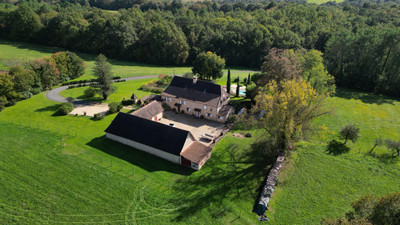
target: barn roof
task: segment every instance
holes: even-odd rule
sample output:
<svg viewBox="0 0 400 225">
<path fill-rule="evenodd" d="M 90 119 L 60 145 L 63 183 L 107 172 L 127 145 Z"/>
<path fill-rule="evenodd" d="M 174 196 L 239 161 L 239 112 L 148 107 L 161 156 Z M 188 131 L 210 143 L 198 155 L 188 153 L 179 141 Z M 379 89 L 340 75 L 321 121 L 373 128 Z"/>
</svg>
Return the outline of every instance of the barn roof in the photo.
<svg viewBox="0 0 400 225">
<path fill-rule="evenodd" d="M 207 81 L 199 80 L 194 84 L 193 79 L 176 76 L 175 75 L 169 86 L 165 90 L 162 94 L 169 97 L 176 97 L 202 103 L 209 105 L 217 106 L 227 99 L 229 96 L 226 92 L 220 85 L 212 83 Z"/>
<path fill-rule="evenodd" d="M 197 141 L 195 141 L 190 145 L 182 152 L 181 151 L 181 156 L 182 156 L 189 160 L 198 164 L 210 153 L 212 149 L 211 148 L 204 145 Z"/>
<path fill-rule="evenodd" d="M 132 115 L 125 113 L 120 112 L 105 131 L 105 132 L 137 142 L 175 155 L 179 156 L 183 147 L 187 137 L 190 132 L 188 131 L 173 127 L 160 123 L 145 119 Z"/>
<path fill-rule="evenodd" d="M 150 119 L 162 112 L 163 112 L 163 108 L 160 102 L 156 101 L 152 101 L 152 102 L 143 107 L 136 111 L 131 114 L 146 119 Z"/>
</svg>

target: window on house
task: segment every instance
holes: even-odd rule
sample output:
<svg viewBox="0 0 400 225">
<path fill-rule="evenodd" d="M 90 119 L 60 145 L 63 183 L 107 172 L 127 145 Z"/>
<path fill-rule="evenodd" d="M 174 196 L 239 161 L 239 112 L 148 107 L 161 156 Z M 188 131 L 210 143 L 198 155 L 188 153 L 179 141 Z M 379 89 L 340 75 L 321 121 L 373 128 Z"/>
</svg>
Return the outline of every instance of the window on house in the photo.
<svg viewBox="0 0 400 225">
<path fill-rule="evenodd" d="M 186 103 L 186 101 L 183 101 L 184 106 Z"/>
<path fill-rule="evenodd" d="M 167 97 L 166 96 L 166 101 L 171 102 L 171 98 Z"/>
<path fill-rule="evenodd" d="M 187 111 L 190 112 L 190 108 L 187 108 Z"/>
<path fill-rule="evenodd" d="M 205 109 L 207 109 L 207 106 L 205 105 L 202 107 Z"/>
<path fill-rule="evenodd" d="M 221 120 L 224 118 L 222 116 L 218 116 L 218 119 Z"/>
<path fill-rule="evenodd" d="M 208 118 L 209 117 L 212 117 L 212 114 L 211 113 L 207 113 Z"/>
<path fill-rule="evenodd" d="M 180 104 L 182 104 L 182 100 L 179 100 Z"/>
</svg>

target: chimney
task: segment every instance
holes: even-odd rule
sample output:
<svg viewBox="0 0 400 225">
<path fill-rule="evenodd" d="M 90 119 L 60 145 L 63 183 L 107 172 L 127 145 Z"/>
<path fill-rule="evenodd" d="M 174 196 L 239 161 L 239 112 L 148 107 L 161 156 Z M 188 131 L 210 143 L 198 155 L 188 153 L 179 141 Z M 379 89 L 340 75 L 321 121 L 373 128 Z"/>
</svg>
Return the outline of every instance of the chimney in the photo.
<svg viewBox="0 0 400 225">
<path fill-rule="evenodd" d="M 196 84 L 198 78 L 195 76 L 193 78 L 193 84 Z"/>
</svg>

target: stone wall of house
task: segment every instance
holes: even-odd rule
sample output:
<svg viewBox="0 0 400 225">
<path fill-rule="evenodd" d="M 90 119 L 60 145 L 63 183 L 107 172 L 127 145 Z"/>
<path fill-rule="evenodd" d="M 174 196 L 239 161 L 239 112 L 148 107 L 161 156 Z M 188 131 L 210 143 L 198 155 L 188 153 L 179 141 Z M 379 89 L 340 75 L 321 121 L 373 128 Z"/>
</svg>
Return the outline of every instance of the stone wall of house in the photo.
<svg viewBox="0 0 400 225">
<path fill-rule="evenodd" d="M 264 214 L 266 210 L 271 197 L 274 190 L 274 187 L 277 181 L 277 177 L 280 169 L 285 158 L 285 154 L 283 152 L 282 154 L 278 156 L 276 161 L 272 167 L 269 173 L 265 184 L 263 187 L 259 201 L 256 209 L 256 213 L 259 215 L 263 215 Z"/>
<path fill-rule="evenodd" d="M 171 98 L 171 101 L 167 101 L 165 96 L 162 96 L 163 101 L 173 109 L 177 110 L 177 106 L 175 106 L 176 103 L 181 104 L 180 108 L 181 112 L 183 110 L 185 114 L 194 115 L 195 115 L 195 113 L 194 109 L 196 108 L 201 109 L 200 116 L 202 116 L 206 119 L 213 120 L 219 122 L 225 122 L 225 118 L 221 119 L 217 118 L 218 111 L 217 107 L 212 106 L 204 104 L 201 104 L 193 101 L 180 99 L 178 98 Z M 211 113 L 211 117 L 208 116 L 207 113 Z M 204 106 L 206 106 L 206 109 L 204 109 Z M 189 107 L 190 111 L 187 111 Z"/>
</svg>

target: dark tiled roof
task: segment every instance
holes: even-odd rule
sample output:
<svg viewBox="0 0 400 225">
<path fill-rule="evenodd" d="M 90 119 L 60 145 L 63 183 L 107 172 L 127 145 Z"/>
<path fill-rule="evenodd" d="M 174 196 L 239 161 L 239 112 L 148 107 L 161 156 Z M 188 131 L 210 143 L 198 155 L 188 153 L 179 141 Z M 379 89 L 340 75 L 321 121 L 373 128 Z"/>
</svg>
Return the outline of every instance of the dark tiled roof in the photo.
<svg viewBox="0 0 400 225">
<path fill-rule="evenodd" d="M 157 101 L 161 101 L 161 96 L 159 95 L 152 94 L 148 96 L 146 96 L 140 99 L 141 102 L 143 102 L 147 100 L 151 101 L 155 100 Z"/>
<path fill-rule="evenodd" d="M 220 85 L 214 84 L 210 82 L 199 80 L 194 84 L 193 79 L 175 76 L 171 82 L 171 83 L 163 93 L 163 95 L 170 97 L 176 97 L 206 104 L 209 105 L 218 106 L 230 96 L 226 92 Z"/>
<path fill-rule="evenodd" d="M 181 154 L 181 155 L 192 162 L 194 162 L 198 164 L 210 153 L 212 149 L 211 148 L 204 145 L 197 141 L 195 141 L 185 149 Z"/>
<path fill-rule="evenodd" d="M 173 127 L 149 120 L 125 113 L 120 112 L 105 131 L 105 132 L 128 139 L 142 144 L 147 145 L 166 152 L 179 156 L 189 133 L 188 131 Z"/>
<path fill-rule="evenodd" d="M 160 102 L 156 101 L 152 101 L 152 102 L 143 107 L 136 111 L 131 114 L 146 119 L 150 119 L 155 116 L 162 112 L 163 112 L 163 108 Z"/>
<path fill-rule="evenodd" d="M 225 105 L 220 109 L 220 110 L 217 115 L 217 116 L 221 116 L 223 117 L 227 116 L 229 112 L 230 112 L 235 109 L 234 108 L 233 106 Z"/>
</svg>

